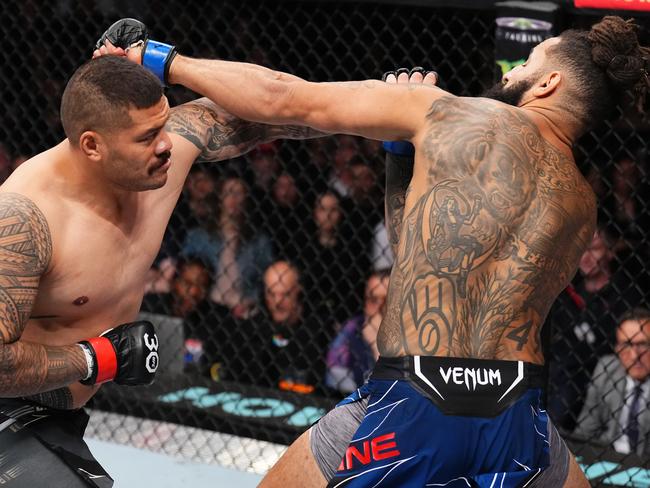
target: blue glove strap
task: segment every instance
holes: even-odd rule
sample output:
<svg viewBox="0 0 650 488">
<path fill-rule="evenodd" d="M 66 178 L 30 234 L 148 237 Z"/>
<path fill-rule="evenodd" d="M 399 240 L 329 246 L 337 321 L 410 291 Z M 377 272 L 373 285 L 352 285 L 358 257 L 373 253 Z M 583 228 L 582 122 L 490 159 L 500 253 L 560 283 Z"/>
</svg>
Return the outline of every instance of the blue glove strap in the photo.
<svg viewBox="0 0 650 488">
<path fill-rule="evenodd" d="M 163 85 L 166 83 L 165 76 L 165 63 L 170 53 L 174 48 L 173 46 L 153 40 L 147 40 L 146 48 L 142 60 L 142 65 L 146 68 L 150 70 L 153 74 L 157 76 Z"/>
<path fill-rule="evenodd" d="M 406 156 L 413 156 L 415 152 L 413 144 L 409 142 L 405 141 L 384 141 L 383 146 L 386 151 L 397 155 Z"/>
</svg>

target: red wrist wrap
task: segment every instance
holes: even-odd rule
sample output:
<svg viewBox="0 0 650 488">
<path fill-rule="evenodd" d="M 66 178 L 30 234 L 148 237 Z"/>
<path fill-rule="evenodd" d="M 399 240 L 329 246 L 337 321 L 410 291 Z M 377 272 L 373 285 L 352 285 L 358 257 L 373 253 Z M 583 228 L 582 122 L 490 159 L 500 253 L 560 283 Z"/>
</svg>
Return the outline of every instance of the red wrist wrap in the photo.
<svg viewBox="0 0 650 488">
<path fill-rule="evenodd" d="M 95 384 L 100 384 L 114 379 L 117 373 L 117 358 L 115 350 L 110 340 L 104 337 L 95 337 L 86 340 L 91 345 L 95 352 L 96 358 L 97 375 Z"/>
</svg>

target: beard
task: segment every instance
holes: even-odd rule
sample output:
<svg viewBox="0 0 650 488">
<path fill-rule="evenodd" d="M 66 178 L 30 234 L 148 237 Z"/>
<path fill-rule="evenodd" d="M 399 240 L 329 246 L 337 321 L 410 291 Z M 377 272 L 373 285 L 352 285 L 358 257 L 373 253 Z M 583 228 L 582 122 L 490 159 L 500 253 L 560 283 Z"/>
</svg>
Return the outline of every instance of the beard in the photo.
<svg viewBox="0 0 650 488">
<path fill-rule="evenodd" d="M 525 93 L 533 86 L 535 78 L 533 75 L 528 78 L 514 83 L 509 86 L 505 86 L 501 81 L 497 83 L 483 92 L 480 96 L 486 98 L 492 99 L 514 106 L 519 106 Z"/>
</svg>

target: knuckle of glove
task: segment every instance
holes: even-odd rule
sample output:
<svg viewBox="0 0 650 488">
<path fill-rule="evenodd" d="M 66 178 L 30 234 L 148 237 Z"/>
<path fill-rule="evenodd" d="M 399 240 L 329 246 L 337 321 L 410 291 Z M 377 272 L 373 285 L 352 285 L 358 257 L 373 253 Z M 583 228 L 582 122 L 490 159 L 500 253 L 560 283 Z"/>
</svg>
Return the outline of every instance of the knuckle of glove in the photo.
<svg viewBox="0 0 650 488">
<path fill-rule="evenodd" d="M 139 321 L 119 326 L 107 332 L 105 336 L 113 343 L 118 360 L 118 370 L 114 382 L 123 385 L 147 385 L 153 382 L 159 363 L 159 343 L 153 324 L 147 321 Z"/>
<path fill-rule="evenodd" d="M 115 46 L 125 49 L 140 41 L 146 41 L 148 38 L 148 32 L 144 23 L 132 18 L 125 18 L 117 21 L 108 28 L 96 43 L 96 48 L 100 49 L 104 44 L 107 39 Z"/>
<path fill-rule="evenodd" d="M 390 75 L 395 75 L 395 71 L 388 71 L 384 73 L 383 74 L 381 80 L 385 82 Z"/>
</svg>

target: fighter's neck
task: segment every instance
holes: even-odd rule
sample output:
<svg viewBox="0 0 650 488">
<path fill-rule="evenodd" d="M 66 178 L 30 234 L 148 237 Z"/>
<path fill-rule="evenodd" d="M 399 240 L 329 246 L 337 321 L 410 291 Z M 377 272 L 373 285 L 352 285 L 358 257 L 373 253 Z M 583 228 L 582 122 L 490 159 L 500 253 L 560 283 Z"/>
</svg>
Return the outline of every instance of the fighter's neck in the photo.
<svg viewBox="0 0 650 488">
<path fill-rule="evenodd" d="M 561 113 L 548 105 L 533 103 L 529 103 L 521 107 L 535 124 L 546 141 L 547 141 L 562 153 L 569 157 L 573 157 L 572 147 L 576 137 L 576 135 Z"/>
<path fill-rule="evenodd" d="M 55 148 L 56 173 L 62 182 L 61 191 L 66 197 L 77 202 L 106 219 L 117 223 L 122 217 L 125 211 L 130 212 L 133 206 L 137 204 L 138 198 L 137 193 L 118 188 L 108 182 L 105 177 L 96 173 L 89 167 L 88 162 L 69 146 L 67 139 Z"/>
</svg>

